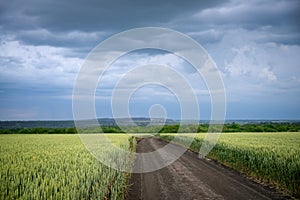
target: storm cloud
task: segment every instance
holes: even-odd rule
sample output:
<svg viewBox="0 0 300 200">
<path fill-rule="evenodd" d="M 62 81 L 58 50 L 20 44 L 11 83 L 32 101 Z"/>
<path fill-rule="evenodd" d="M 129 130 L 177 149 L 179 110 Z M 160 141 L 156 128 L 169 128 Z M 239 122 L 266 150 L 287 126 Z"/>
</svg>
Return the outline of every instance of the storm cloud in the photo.
<svg viewBox="0 0 300 200">
<path fill-rule="evenodd" d="M 224 81 L 228 101 L 227 118 L 275 118 L 300 119 L 300 114 L 300 65 L 300 33 L 300 1 L 296 0 L 279 1 L 265 0 L 243 1 L 239 0 L 219 1 L 202 1 L 194 0 L 186 2 L 177 0 L 173 1 L 156 1 L 120 0 L 104 1 L 94 0 L 90 1 L 76 0 L 72 1 L 30 0 L 25 2 L 16 0 L 5 0 L 0 2 L 0 103 L 0 119 L 72 119 L 71 104 L 72 88 L 76 75 L 89 52 L 101 42 L 112 35 L 129 29 L 141 27 L 160 27 L 173 29 L 189 35 L 203 46 L 217 64 Z M 136 52 L 121 61 L 124 65 L 128 65 L 134 61 L 141 62 L 148 56 L 150 60 L 159 57 L 163 60 L 175 60 L 172 56 L 165 54 L 160 55 L 140 53 Z M 183 63 L 179 62 L 173 64 L 178 66 Z M 108 111 L 105 116 L 100 117 L 110 116 Z M 195 88 L 200 91 L 204 88 Z M 134 112 L 141 115 L 145 113 Z M 107 106 L 107 101 L 102 103 Z M 106 83 L 110 85 L 108 78 Z M 179 117 L 175 115 L 169 118 Z"/>
</svg>

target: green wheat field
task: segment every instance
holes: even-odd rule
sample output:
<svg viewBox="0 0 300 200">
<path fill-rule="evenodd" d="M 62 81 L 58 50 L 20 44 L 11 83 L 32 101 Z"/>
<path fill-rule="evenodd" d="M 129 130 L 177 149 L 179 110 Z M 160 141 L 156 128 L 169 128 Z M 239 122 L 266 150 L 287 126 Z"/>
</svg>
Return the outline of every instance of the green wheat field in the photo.
<svg viewBox="0 0 300 200">
<path fill-rule="evenodd" d="M 81 141 L 77 134 L 10 134 L 6 135 L 0 135 L 0 199 L 124 199 L 128 185 L 128 181 L 131 173 L 118 171 L 108 167 L 98 161 L 94 156 L 90 154 Z M 300 187 L 300 132 L 283 132 L 279 133 L 223 133 L 214 149 L 207 156 L 248 176 L 254 177 L 256 180 L 273 185 L 291 195 L 299 195 Z M 131 151 L 135 151 L 135 142 L 130 135 L 122 134 L 107 134 L 112 142 L 119 147 Z M 199 133 L 189 148 L 198 152 L 205 134 Z M 161 134 L 158 136 L 165 140 L 172 140 L 175 134 Z M 117 152 L 105 152 L 108 157 L 113 157 L 122 160 L 122 155 L 113 155 Z M 188 134 L 182 134 L 182 141 L 187 137 L 191 136 Z"/>
</svg>

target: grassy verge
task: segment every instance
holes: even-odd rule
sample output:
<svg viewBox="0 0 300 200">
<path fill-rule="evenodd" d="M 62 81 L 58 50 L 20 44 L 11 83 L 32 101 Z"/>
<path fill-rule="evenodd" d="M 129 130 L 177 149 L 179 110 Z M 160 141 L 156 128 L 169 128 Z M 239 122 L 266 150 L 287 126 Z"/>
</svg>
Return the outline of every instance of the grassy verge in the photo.
<svg viewBox="0 0 300 200">
<path fill-rule="evenodd" d="M 93 157 L 84 146 L 77 135 L 12 135 L 0 135 L 0 160 L 1 164 L 0 169 L 0 199 L 124 199 L 128 179 L 131 174 L 119 171 L 106 166 Z M 126 135 L 120 134 L 115 135 L 109 135 L 110 142 L 121 148 L 135 150 L 135 140 Z M 106 152 L 109 157 L 123 161 L 124 157 L 113 152 Z"/>
<path fill-rule="evenodd" d="M 221 136 L 217 144 L 207 156 L 207 157 L 217 161 L 240 172 L 245 174 L 265 183 L 271 184 L 284 191 L 288 194 L 300 198 L 300 133 L 223 133 Z M 196 138 L 195 137 L 189 148 L 198 153 L 202 144 L 205 134 L 198 134 Z M 161 134 L 158 136 L 165 140 L 172 141 L 175 135 L 171 134 Z M 181 139 L 176 141 L 184 141 L 184 138 L 190 136 L 187 134 L 182 134 Z"/>
</svg>

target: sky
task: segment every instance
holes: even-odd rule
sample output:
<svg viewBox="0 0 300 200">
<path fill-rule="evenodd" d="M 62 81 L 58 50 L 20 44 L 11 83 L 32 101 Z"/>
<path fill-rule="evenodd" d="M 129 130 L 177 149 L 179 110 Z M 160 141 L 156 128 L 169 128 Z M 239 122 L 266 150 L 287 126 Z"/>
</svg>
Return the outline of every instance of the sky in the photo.
<svg viewBox="0 0 300 200">
<path fill-rule="evenodd" d="M 176 30 L 189 36 L 202 45 L 216 64 L 223 80 L 226 93 L 226 119 L 300 119 L 300 22 L 300 1 L 296 0 L 262 0 L 244 1 L 240 0 L 218 1 L 183 1 L 175 0 L 171 1 L 115 0 L 108 1 L 96 0 L 89 1 L 77 0 L 63 0 L 59 1 L 47 0 L 29 0 L 25 1 L 11 0 L 2 0 L 0 4 L 0 120 L 58 120 L 73 119 L 72 108 L 72 94 L 75 79 L 88 54 L 100 43 L 114 34 L 134 28 L 147 27 L 160 27 Z M 113 87 L 129 67 L 151 63 L 158 63 L 172 66 L 187 76 L 197 94 L 199 101 L 201 119 L 209 119 L 211 112 L 209 94 L 201 77 L 197 77 L 186 61 L 169 52 L 148 49 L 128 53 L 112 64 L 111 68 L 97 88 L 95 105 L 98 117 L 112 117 L 111 107 L 111 98 Z M 128 105 L 133 116 L 149 116 L 149 107 L 158 104 L 163 105 L 168 118 L 180 119 L 180 110 L 178 101 L 168 89 L 155 85 L 139 88 L 132 97 Z"/>
</svg>

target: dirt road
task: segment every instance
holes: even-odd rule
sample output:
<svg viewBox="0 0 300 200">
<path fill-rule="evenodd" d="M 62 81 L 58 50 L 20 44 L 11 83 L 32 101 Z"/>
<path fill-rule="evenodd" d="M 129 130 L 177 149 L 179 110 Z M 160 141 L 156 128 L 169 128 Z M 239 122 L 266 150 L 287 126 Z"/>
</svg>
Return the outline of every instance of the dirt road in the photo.
<svg viewBox="0 0 300 200">
<path fill-rule="evenodd" d="M 146 173 L 133 173 L 131 179 L 131 186 L 128 191 L 127 199 L 137 200 L 138 199 L 147 199 L 151 200 L 162 199 L 178 200 L 182 199 L 186 200 L 193 199 L 235 199 L 239 200 L 246 199 L 284 199 L 286 198 L 275 191 L 254 182 L 242 176 L 236 172 L 212 161 L 205 159 L 200 159 L 195 153 L 187 151 L 176 161 L 170 165 L 157 171 Z M 137 152 L 144 153 L 153 151 L 160 147 L 162 147 L 168 143 L 156 138 L 144 138 L 137 144 Z M 174 144 L 174 148 L 178 148 L 178 145 Z"/>
</svg>

